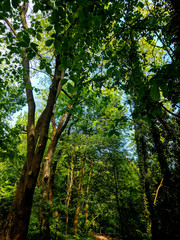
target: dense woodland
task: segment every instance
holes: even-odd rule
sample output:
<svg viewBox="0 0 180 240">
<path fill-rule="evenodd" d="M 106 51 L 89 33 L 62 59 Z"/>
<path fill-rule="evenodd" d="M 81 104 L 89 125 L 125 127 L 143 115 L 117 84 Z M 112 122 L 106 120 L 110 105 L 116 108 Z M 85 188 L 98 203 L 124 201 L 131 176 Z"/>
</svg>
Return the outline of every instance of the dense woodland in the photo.
<svg viewBox="0 0 180 240">
<path fill-rule="evenodd" d="M 97 233 L 117 239 L 128 240 L 180 240 L 180 94 L 180 0 L 25 0 L 1 0 L 0 7 L 0 156 L 0 240 L 52 240 L 93 239 L 93 234 Z"/>
</svg>

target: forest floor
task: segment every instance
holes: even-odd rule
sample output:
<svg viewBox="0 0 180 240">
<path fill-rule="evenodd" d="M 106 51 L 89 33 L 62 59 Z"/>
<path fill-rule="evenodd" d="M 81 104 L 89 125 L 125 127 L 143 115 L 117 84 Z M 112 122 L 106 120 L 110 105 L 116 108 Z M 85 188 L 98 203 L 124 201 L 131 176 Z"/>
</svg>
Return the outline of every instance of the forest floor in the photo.
<svg viewBox="0 0 180 240">
<path fill-rule="evenodd" d="M 91 232 L 91 236 L 96 239 L 99 240 L 121 240 L 123 239 L 113 238 L 108 236 L 104 236 L 93 232 Z"/>
</svg>

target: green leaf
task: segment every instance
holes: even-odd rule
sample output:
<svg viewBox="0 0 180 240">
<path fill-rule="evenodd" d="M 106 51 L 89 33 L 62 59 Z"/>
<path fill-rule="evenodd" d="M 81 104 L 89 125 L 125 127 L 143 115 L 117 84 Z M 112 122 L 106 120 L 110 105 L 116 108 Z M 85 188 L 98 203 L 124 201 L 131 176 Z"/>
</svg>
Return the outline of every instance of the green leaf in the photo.
<svg viewBox="0 0 180 240">
<path fill-rule="evenodd" d="M 111 137 L 114 135 L 115 131 L 114 130 L 110 130 L 108 133 L 108 136 Z"/>
<path fill-rule="evenodd" d="M 119 136 L 120 134 L 117 130 L 113 129 L 108 132 L 108 136 L 111 137 L 114 135 Z"/>
<path fill-rule="evenodd" d="M 24 41 L 20 41 L 20 42 L 16 44 L 19 45 L 21 47 L 28 47 L 29 43 L 28 43 Z"/>
<path fill-rule="evenodd" d="M 33 9 L 36 14 L 40 8 L 40 3 L 37 3 L 35 4 Z"/>
<path fill-rule="evenodd" d="M 17 39 L 21 40 L 20 39 L 22 38 L 23 34 L 23 32 L 18 32 L 17 37 L 16 35 Z"/>
<path fill-rule="evenodd" d="M 111 68 L 107 70 L 107 75 L 108 79 L 110 77 L 112 77 L 112 68 Z"/>
<path fill-rule="evenodd" d="M 75 91 L 75 89 L 73 85 L 69 83 L 68 82 L 67 87 L 69 93 L 74 93 Z"/>
<path fill-rule="evenodd" d="M 156 84 L 152 86 L 150 91 L 150 95 L 153 100 L 155 101 L 159 101 L 160 97 L 159 88 Z"/>
<path fill-rule="evenodd" d="M 31 51 L 32 52 L 28 52 L 28 59 L 31 60 L 36 56 L 36 53 Z"/>
<path fill-rule="evenodd" d="M 39 45 L 35 43 L 31 43 L 30 45 L 32 49 L 36 52 L 38 52 L 37 46 Z"/>
<path fill-rule="evenodd" d="M 144 3 L 142 2 L 140 2 L 136 5 L 139 6 L 140 8 L 144 8 Z"/>
<path fill-rule="evenodd" d="M 24 34 L 23 39 L 29 46 L 30 40 L 30 39 L 29 35 L 25 35 Z"/>
<path fill-rule="evenodd" d="M 67 83 L 68 79 L 64 78 L 61 80 L 61 86 L 65 85 Z"/>
<path fill-rule="evenodd" d="M 45 67 L 45 62 L 42 60 L 40 63 L 40 69 L 46 68 Z"/>
<path fill-rule="evenodd" d="M 48 32 L 52 30 L 53 26 L 48 26 L 45 30 Z"/>
<path fill-rule="evenodd" d="M 5 12 L 11 12 L 11 7 L 10 0 L 4 0 L 3 4 L 2 2 L 2 7 Z"/>
<path fill-rule="evenodd" d="M 18 0 L 12 0 L 12 5 L 15 9 L 19 6 L 19 2 L 21 1 Z"/>
<path fill-rule="evenodd" d="M 45 44 L 47 47 L 51 46 L 54 40 L 52 39 L 48 39 L 50 40 L 47 40 Z"/>
<path fill-rule="evenodd" d="M 41 40 L 41 36 L 38 32 L 37 35 L 37 40 L 41 41 L 39 40 Z"/>
<path fill-rule="evenodd" d="M 59 15 L 57 9 L 54 9 L 50 18 L 50 19 L 53 24 L 58 23 L 59 19 Z"/>
<path fill-rule="evenodd" d="M 55 38 L 54 45 L 54 46 L 56 54 L 57 54 L 61 53 L 61 50 L 62 46 L 60 41 L 56 39 Z"/>
<path fill-rule="evenodd" d="M 50 67 L 48 66 L 46 66 L 46 71 L 50 76 L 52 72 Z"/>
</svg>

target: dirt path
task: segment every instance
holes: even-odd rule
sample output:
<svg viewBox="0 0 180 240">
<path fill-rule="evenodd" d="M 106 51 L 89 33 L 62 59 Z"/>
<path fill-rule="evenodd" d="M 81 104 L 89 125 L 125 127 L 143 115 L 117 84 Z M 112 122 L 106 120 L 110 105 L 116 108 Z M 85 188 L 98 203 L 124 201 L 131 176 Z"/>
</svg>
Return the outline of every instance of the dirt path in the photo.
<svg viewBox="0 0 180 240">
<path fill-rule="evenodd" d="M 121 240 L 123 239 L 112 238 L 107 236 L 103 236 L 99 234 L 93 233 L 93 231 L 90 235 L 96 239 L 99 240 Z"/>
</svg>

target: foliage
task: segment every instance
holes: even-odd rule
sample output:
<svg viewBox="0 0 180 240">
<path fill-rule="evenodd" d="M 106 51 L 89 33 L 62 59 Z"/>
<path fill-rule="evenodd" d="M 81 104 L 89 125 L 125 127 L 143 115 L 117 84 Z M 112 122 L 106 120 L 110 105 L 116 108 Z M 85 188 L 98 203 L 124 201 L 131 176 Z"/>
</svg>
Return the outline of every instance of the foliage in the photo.
<svg viewBox="0 0 180 240">
<path fill-rule="evenodd" d="M 7 216 L 22 167 L 27 158 L 29 168 L 35 156 L 42 148 L 40 142 L 43 138 L 41 134 L 45 131 L 42 156 L 37 165 L 41 166 L 33 182 L 39 181 L 35 190 L 28 235 L 28 239 L 49 239 L 43 236 L 43 228 L 48 227 L 52 239 L 85 239 L 90 231 L 100 232 L 125 239 L 151 239 L 172 239 L 176 240 L 180 237 L 179 226 L 179 158 L 180 154 L 179 143 L 180 136 L 179 121 L 179 24 L 179 8 L 175 1 L 149 1 L 145 0 L 119 1 L 84 1 L 34 0 L 30 1 L 28 12 L 24 12 L 28 1 L 2 0 L 0 4 L 0 64 L 0 174 L 1 206 L 0 217 L 1 221 Z M 46 188 L 41 182 L 46 159 L 42 161 L 52 143 L 57 138 L 56 145 L 51 149 L 54 155 L 50 166 L 52 183 L 52 198 L 48 198 L 43 201 Z M 17 124 L 12 123 L 13 114 L 19 111 L 25 104 L 25 91 L 28 105 L 28 113 L 19 116 Z M 65 113 L 70 117 L 64 130 L 56 134 Z M 43 214 L 48 221 L 45 227 L 39 219 Z M 38 128 L 42 120 L 47 123 L 45 128 Z M 37 139 L 35 144 L 32 139 Z"/>
</svg>

